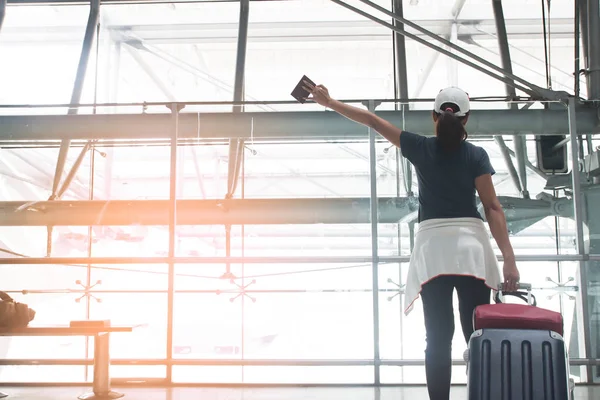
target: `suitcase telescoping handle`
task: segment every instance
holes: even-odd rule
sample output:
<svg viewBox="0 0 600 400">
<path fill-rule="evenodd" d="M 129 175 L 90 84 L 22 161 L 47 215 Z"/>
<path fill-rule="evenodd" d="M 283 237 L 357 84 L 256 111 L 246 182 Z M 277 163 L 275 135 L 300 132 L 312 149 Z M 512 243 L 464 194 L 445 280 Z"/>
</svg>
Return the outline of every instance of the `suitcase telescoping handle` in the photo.
<svg viewBox="0 0 600 400">
<path fill-rule="evenodd" d="M 502 290 L 503 286 L 502 284 L 499 285 L 494 299 L 496 303 L 503 303 L 503 296 L 512 296 L 517 297 L 525 301 L 529 304 L 533 306 L 537 306 L 537 301 L 535 297 L 531 292 L 532 288 L 532 285 L 527 283 L 518 283 L 518 289 L 522 289 L 512 292 L 505 292 Z"/>
</svg>

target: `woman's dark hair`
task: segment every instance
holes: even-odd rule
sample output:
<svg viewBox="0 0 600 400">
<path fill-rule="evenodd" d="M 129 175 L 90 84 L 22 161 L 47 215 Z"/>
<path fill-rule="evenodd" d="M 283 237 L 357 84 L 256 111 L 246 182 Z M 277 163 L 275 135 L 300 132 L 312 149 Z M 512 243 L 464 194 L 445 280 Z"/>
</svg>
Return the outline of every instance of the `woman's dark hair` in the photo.
<svg viewBox="0 0 600 400">
<path fill-rule="evenodd" d="M 457 105 L 453 103 L 443 103 L 440 108 L 443 112 L 436 112 L 437 116 L 436 133 L 438 143 L 444 150 L 451 151 L 458 149 L 462 142 L 467 139 L 468 135 L 464 126 L 463 121 L 466 116 L 460 117 L 455 116 L 454 113 L 460 111 Z"/>
</svg>

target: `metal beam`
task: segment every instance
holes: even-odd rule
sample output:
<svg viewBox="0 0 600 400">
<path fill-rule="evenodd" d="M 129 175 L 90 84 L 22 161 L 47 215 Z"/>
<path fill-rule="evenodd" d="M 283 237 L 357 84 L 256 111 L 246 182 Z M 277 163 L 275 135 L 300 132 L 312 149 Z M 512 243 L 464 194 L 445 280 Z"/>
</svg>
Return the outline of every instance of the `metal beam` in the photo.
<svg viewBox="0 0 600 400">
<path fill-rule="evenodd" d="M 236 65 L 233 98 L 234 102 L 240 102 L 244 100 L 244 91 L 246 52 L 247 46 L 249 19 L 249 0 L 240 0 L 240 9 L 238 35 Z M 236 190 L 241 170 L 241 165 L 244 155 L 244 140 L 239 138 L 230 138 L 229 143 L 228 172 L 227 189 L 226 198 L 232 198 Z M 243 106 L 233 105 L 233 113 L 241 113 L 243 110 Z"/>
<path fill-rule="evenodd" d="M 404 25 L 398 20 L 394 19 L 393 24 L 398 30 L 393 34 L 395 49 L 395 73 L 397 98 L 405 99 L 409 98 L 408 93 L 407 66 L 405 36 L 399 32 L 404 32 Z M 402 0 L 393 0 L 393 11 L 396 16 L 403 19 L 404 16 L 403 11 L 403 5 Z"/>
<path fill-rule="evenodd" d="M 574 26 L 573 28 L 574 34 L 574 96 L 579 99 L 580 95 L 580 74 L 581 66 L 580 68 L 581 47 L 580 43 L 581 35 L 581 10 L 580 5 L 581 1 L 574 1 Z"/>
<path fill-rule="evenodd" d="M 588 11 L 588 0 L 577 0 L 576 2 L 579 12 L 580 32 L 582 47 L 582 52 L 584 63 L 584 71 L 587 71 L 589 68 L 589 38 L 588 19 L 587 15 Z M 589 86 L 589 78 L 586 73 L 587 91 L 589 96 L 590 89 Z M 581 73 L 578 71 L 574 71 L 578 74 Z"/>
<path fill-rule="evenodd" d="M 56 198 L 60 199 L 69 188 L 75 177 L 85 157 L 92 146 L 92 142 L 88 141 L 84 146 L 81 151 L 74 163 L 71 169 L 67 175 L 59 190 L 56 193 Z"/>
<path fill-rule="evenodd" d="M 409 99 L 408 89 L 407 66 L 406 49 L 405 36 L 396 31 L 393 37 L 395 46 L 394 50 L 395 62 L 395 98 L 405 99 Z M 403 154 L 396 148 L 396 156 L 400 158 L 400 164 L 402 172 L 402 178 L 406 193 L 412 194 L 412 165 L 401 155 Z M 404 18 L 403 9 L 403 4 L 402 0 L 393 0 L 392 6 L 394 14 L 400 18 Z M 393 25 L 401 31 L 404 31 L 404 25 L 394 18 Z M 403 110 L 410 109 L 410 104 L 401 104 L 399 109 Z M 404 129 L 403 125 L 401 128 Z"/>
<path fill-rule="evenodd" d="M 218 200 L 177 200 L 177 225 L 300 224 L 371 223 L 370 198 L 298 198 L 296 199 L 240 199 Z M 102 226 L 139 224 L 144 225 L 165 226 L 169 225 L 169 200 L 144 200 L 140 201 L 122 200 L 108 200 L 86 201 L 0 202 L 0 226 L 82 226 L 97 225 Z M 379 223 L 395 223 L 419 206 L 409 199 L 399 198 L 378 198 Z"/>
<path fill-rule="evenodd" d="M 170 179 L 168 209 L 168 228 L 169 232 L 168 243 L 168 256 L 170 261 L 168 265 L 167 327 L 166 354 L 168 359 L 173 358 L 173 327 L 174 315 L 173 311 L 174 307 L 175 271 L 175 263 L 172 261 L 176 254 L 177 236 L 176 228 L 178 211 L 177 206 L 177 190 L 178 148 L 179 112 L 184 107 L 174 102 L 170 107 L 171 113 L 170 117 L 172 122 L 170 154 Z M 166 377 L 168 381 L 172 381 L 172 366 L 167 366 Z"/>
<path fill-rule="evenodd" d="M 370 224 L 374 217 L 381 223 L 396 223 L 419 209 L 416 197 L 379 197 L 376 203 L 377 216 L 371 215 L 371 198 L 314 198 L 177 200 L 176 205 L 177 212 L 176 221 L 177 225 L 242 225 L 301 224 Z M 92 201 L 20 201 L 0 202 L 0 226 L 87 226 L 91 225 L 104 226 L 142 225 L 165 226 L 169 225 L 169 200 L 94 200 Z M 547 200 L 533 200 L 511 197 L 499 196 L 500 202 L 505 207 L 509 225 L 516 224 L 525 219 L 543 218 L 560 212 L 562 217 L 573 217 L 572 209 L 562 210 L 567 199 Z M 562 208 L 555 205 L 556 201 L 563 204 Z M 516 233 L 517 228 L 508 228 Z"/>
<path fill-rule="evenodd" d="M 374 344 L 373 351 L 373 358 L 376 364 L 374 370 L 374 385 L 380 385 L 380 367 L 378 363 L 381 361 L 380 352 L 380 328 L 379 323 L 380 319 L 379 306 L 379 248 L 378 229 L 380 221 L 380 217 L 379 204 L 377 192 L 377 156 L 376 141 L 378 134 L 373 128 L 368 127 L 369 145 L 370 198 L 369 204 L 371 233 L 372 277 L 372 284 L 373 294 L 372 299 L 373 321 L 373 340 Z M 378 104 L 371 100 L 366 103 L 368 111 L 374 112 Z M 408 211 L 410 207 L 405 207 L 404 212 Z"/>
<path fill-rule="evenodd" d="M 86 72 L 94 40 L 96 35 L 99 18 L 100 0 L 90 0 L 90 10 L 78 66 L 70 103 L 72 105 L 76 105 L 80 103 L 81 96 L 85 79 Z M 60 182 L 61 181 L 70 145 L 70 139 L 66 138 L 62 140 L 57 161 L 54 178 L 51 198 L 56 198 Z M 68 110 L 69 115 L 77 114 L 79 109 L 77 107 L 73 107 Z"/>
<path fill-rule="evenodd" d="M 492 4 L 496 28 L 500 55 L 503 69 L 512 74 L 512 64 L 504 14 L 501 0 L 492 0 Z M 522 194 L 524 198 L 529 198 L 529 193 L 527 187 L 527 177 L 525 163 L 527 156 L 525 136 L 514 136 L 516 159 L 517 157 L 519 185 L 516 186 Z M 515 86 L 505 82 L 506 95 L 511 99 L 517 99 Z M 512 173 L 514 169 L 511 158 L 506 158 L 507 166 Z M 509 108 L 514 109 L 518 109 L 518 104 L 514 102 L 510 102 Z"/>
<path fill-rule="evenodd" d="M 7 0 L 0 0 L 0 31 L 1 31 L 6 12 Z"/>
<path fill-rule="evenodd" d="M 525 163 L 527 168 L 534 173 L 538 175 L 538 176 L 546 181 L 548 179 L 548 175 L 537 167 L 532 164 L 527 158 Z M 511 156 L 516 158 L 515 152 L 509 148 L 504 144 L 506 150 Z"/>
<path fill-rule="evenodd" d="M 508 172 L 518 192 L 522 192 L 522 187 L 520 182 L 519 177 L 512 161 L 511 156 L 508 150 L 508 147 L 505 142 L 503 136 L 495 136 L 494 138 L 499 147 L 499 149 L 502 155 L 504 160 L 507 167 Z"/>
<path fill-rule="evenodd" d="M 588 22 L 587 28 L 588 30 L 588 54 L 589 64 L 587 77 L 588 79 L 588 98 L 592 100 L 600 100 L 600 47 L 599 43 L 600 37 L 600 0 L 588 0 L 588 5 L 587 12 L 581 16 L 585 18 L 587 14 Z"/>
<path fill-rule="evenodd" d="M 580 159 L 577 133 L 578 127 L 574 112 L 576 105 L 575 99 L 571 98 L 567 104 L 569 125 L 569 136 L 571 140 L 571 172 L 573 200 L 573 212 L 575 223 L 575 233 L 576 231 L 575 243 L 578 255 L 586 255 L 584 231 L 584 197 L 581 187 L 581 181 L 579 171 L 579 163 Z M 582 288 L 581 293 L 581 304 L 585 342 L 584 346 L 587 357 L 592 354 L 590 319 L 590 305 L 588 293 L 589 289 L 587 270 L 587 265 L 583 262 L 579 262 L 579 287 Z M 587 382 L 594 382 L 593 371 L 591 367 L 587 365 L 586 369 L 587 375 Z M 593 2 L 599 0 L 590 0 Z"/>
<path fill-rule="evenodd" d="M 184 113 L 180 115 L 179 139 L 210 139 L 249 138 L 252 122 L 254 126 L 254 140 L 367 140 L 365 128 L 333 112 L 325 111 L 308 112 L 280 112 L 208 113 L 204 114 Z M 90 114 L 86 115 L 26 115 L 0 116 L 0 141 L 21 140 L 51 140 L 61 139 L 78 140 L 101 139 L 168 139 L 170 134 L 170 114 Z M 502 134 L 556 135 L 563 134 L 569 130 L 567 113 L 554 110 L 536 109 L 532 110 L 474 110 L 469 119 L 468 129 L 470 137 L 483 136 L 487 137 Z M 433 125 L 430 110 L 411 110 L 404 112 L 405 123 L 414 131 L 427 135 L 433 135 Z M 597 109 L 582 107 L 576 111 L 579 134 L 598 132 Z M 378 115 L 398 126 L 402 126 L 403 115 L 402 111 L 378 111 Z"/>
<path fill-rule="evenodd" d="M 359 0 L 362 2 L 383 13 L 428 36 L 457 51 L 462 53 L 493 70 L 499 71 L 502 75 L 498 75 L 487 69 L 468 60 L 454 54 L 450 51 L 430 43 L 426 40 L 397 28 L 390 24 L 340 0 L 331 0 L 331 1 L 374 21 L 414 40 L 424 45 L 440 52 L 496 79 L 509 84 L 536 98 L 553 100 L 564 99 L 568 97 L 568 93 L 544 89 L 508 72 L 494 64 L 459 46 L 442 37 L 435 34 L 410 21 L 403 18 L 399 18 L 386 9 L 368 0 Z"/>
</svg>

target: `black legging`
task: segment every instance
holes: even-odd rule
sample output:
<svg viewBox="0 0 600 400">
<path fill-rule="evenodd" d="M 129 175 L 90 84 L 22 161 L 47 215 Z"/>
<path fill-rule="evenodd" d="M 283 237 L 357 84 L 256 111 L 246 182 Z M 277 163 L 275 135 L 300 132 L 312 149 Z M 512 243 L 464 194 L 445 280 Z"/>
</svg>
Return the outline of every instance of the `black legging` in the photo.
<svg viewBox="0 0 600 400">
<path fill-rule="evenodd" d="M 468 276 L 449 275 L 437 277 L 423 285 L 421 294 L 426 332 L 426 340 L 425 363 L 427 384 L 430 400 L 449 400 L 451 377 L 451 357 L 452 341 L 454 333 L 453 291 L 456 287 L 458 296 L 460 317 L 463 333 L 467 343 L 474 330 L 472 317 L 474 310 L 477 306 L 490 303 L 491 289 L 486 286 L 483 280 Z"/>
</svg>

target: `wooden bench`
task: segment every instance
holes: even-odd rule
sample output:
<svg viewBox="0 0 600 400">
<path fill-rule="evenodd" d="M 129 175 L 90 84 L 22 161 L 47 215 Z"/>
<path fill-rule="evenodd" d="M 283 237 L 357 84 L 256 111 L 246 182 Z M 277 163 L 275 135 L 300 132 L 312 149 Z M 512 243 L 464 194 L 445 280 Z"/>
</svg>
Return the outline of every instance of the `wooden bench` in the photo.
<svg viewBox="0 0 600 400">
<path fill-rule="evenodd" d="M 81 336 L 94 337 L 94 372 L 93 377 L 92 392 L 86 393 L 78 397 L 81 400 L 104 400 L 122 398 L 124 394 L 112 391 L 110 385 L 110 379 L 109 368 L 110 364 L 109 343 L 109 339 L 110 333 L 123 332 L 132 332 L 133 327 L 116 326 L 108 327 L 103 327 L 99 326 L 89 327 L 51 326 L 30 326 L 25 328 L 6 330 L 0 330 L 0 336 Z M 0 398 L 8 397 L 8 394 L 0 392 Z"/>
</svg>

